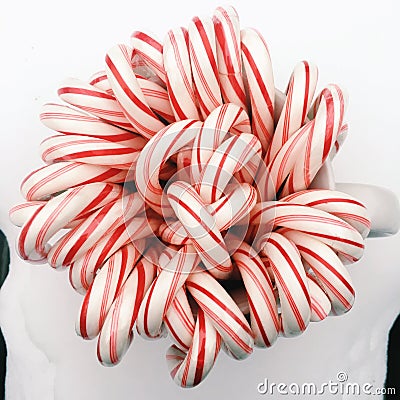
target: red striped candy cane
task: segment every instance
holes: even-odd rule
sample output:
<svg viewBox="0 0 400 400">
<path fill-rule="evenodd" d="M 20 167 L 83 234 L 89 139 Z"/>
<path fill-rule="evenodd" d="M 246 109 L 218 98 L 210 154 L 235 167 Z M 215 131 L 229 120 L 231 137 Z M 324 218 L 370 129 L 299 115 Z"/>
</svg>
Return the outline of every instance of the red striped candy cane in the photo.
<svg viewBox="0 0 400 400">
<path fill-rule="evenodd" d="M 148 105 L 156 114 L 164 119 L 169 123 L 175 122 L 175 120 L 169 100 L 168 94 L 164 86 L 153 80 L 153 77 L 148 77 L 145 70 L 145 76 L 141 76 L 139 72 L 134 68 L 135 75 L 140 89 L 143 94 Z M 110 94 L 114 95 L 113 89 L 108 79 L 106 71 L 100 71 L 92 77 L 90 84 Z"/>
<path fill-rule="evenodd" d="M 218 67 L 222 96 L 225 102 L 237 104 L 247 111 L 247 102 L 242 73 L 242 61 L 240 47 L 240 32 L 239 17 L 236 11 L 233 7 L 219 7 L 215 10 L 213 18 L 216 37 Z"/>
<path fill-rule="evenodd" d="M 234 174 L 243 168 L 246 169 L 248 162 L 256 157 L 261 155 L 261 145 L 258 139 L 254 135 L 244 133 L 239 136 L 233 136 L 226 140 L 219 146 L 203 168 L 200 178 L 200 182 L 196 185 L 196 189 L 203 200 L 207 203 L 212 203 L 218 200 Z"/>
<path fill-rule="evenodd" d="M 144 210 L 144 203 L 139 195 L 137 193 L 130 194 L 104 206 L 66 234 L 56 242 L 48 253 L 48 263 L 54 268 L 59 268 L 67 266 L 84 255 L 92 246 L 109 232 L 113 231 L 140 212 Z"/>
<path fill-rule="evenodd" d="M 120 249 L 109 258 L 100 270 L 85 296 L 82 303 L 76 324 L 76 332 L 85 339 L 92 339 L 97 336 L 101 329 L 108 312 L 114 300 L 136 263 L 140 255 L 136 249 L 132 244 L 128 244 Z"/>
<path fill-rule="evenodd" d="M 197 107 L 197 100 L 195 94 L 193 83 L 188 44 L 188 31 L 184 28 L 177 28 L 169 31 L 165 38 L 163 48 L 163 57 L 164 65 L 167 75 L 167 88 L 170 101 L 176 120 L 194 119 L 199 120 L 199 113 Z"/>
<path fill-rule="evenodd" d="M 247 78 L 248 94 L 250 99 L 252 118 L 252 128 L 253 134 L 257 136 L 261 143 L 264 155 L 266 153 L 274 133 L 274 111 L 275 91 L 273 74 L 270 56 L 266 42 L 259 32 L 253 29 L 247 28 L 241 30 L 241 50 L 244 70 Z"/>
<path fill-rule="evenodd" d="M 281 202 L 267 202 L 263 203 L 258 203 L 251 212 L 250 225 L 255 224 L 261 225 L 259 235 L 267 234 L 275 227 L 286 227 L 291 229 L 298 230 L 312 236 L 325 243 L 339 252 L 351 258 L 355 261 L 361 257 L 364 249 L 363 238 L 356 229 L 341 219 L 335 216 L 320 210 L 304 206 Z"/>
<path fill-rule="evenodd" d="M 221 278 L 228 276 L 232 269 L 231 261 L 225 244 L 221 234 L 216 225 L 215 217 L 210 213 L 202 199 L 190 184 L 181 181 L 177 181 L 170 185 L 167 193 L 169 201 L 177 217 L 180 221 L 191 239 L 191 241 L 206 268 L 216 277 Z"/>
<path fill-rule="evenodd" d="M 128 277 L 118 294 L 108 312 L 98 339 L 97 350 L 97 355 L 100 362 L 104 365 L 113 365 L 118 363 L 126 352 L 133 338 L 133 334 L 132 330 L 137 318 L 139 307 L 145 294 L 154 278 L 156 273 L 156 268 L 154 264 L 145 258 L 142 258 Z"/>
<path fill-rule="evenodd" d="M 84 256 L 71 263 L 69 271 L 69 280 L 72 286 L 78 293 L 85 294 L 94 280 L 95 275 L 105 262 L 110 257 L 123 246 L 133 241 L 134 246 L 141 255 L 145 248 L 145 242 L 130 235 L 131 230 L 135 229 L 139 232 L 142 232 L 144 228 L 150 226 L 145 219 L 136 217 L 127 222 L 116 229 L 111 233 L 107 234 L 86 252 Z M 151 232 L 148 232 L 145 237 L 150 236 Z"/>
<path fill-rule="evenodd" d="M 230 103 L 221 106 L 212 111 L 206 119 L 201 129 L 195 139 L 192 148 L 192 161 L 191 165 L 192 183 L 199 183 L 201 173 L 203 168 L 211 157 L 214 152 L 223 141 L 229 132 L 238 134 L 242 132 L 247 133 L 251 133 L 250 121 L 246 112 L 240 107 L 234 104 Z"/>
<path fill-rule="evenodd" d="M 321 288 L 315 278 L 308 274 L 307 275 L 307 279 L 310 296 L 311 302 L 311 313 L 310 322 L 318 322 L 324 320 L 328 316 L 331 311 L 331 304 L 329 299 L 325 293 Z"/>
<path fill-rule="evenodd" d="M 242 359 L 246 358 L 252 353 L 254 343 L 253 334 L 247 321 L 234 301 L 216 280 L 208 272 L 193 272 L 188 278 L 185 285 L 199 306 L 209 318 L 215 328 L 221 336 L 229 355 L 236 359 Z"/>
<path fill-rule="evenodd" d="M 114 96 L 93 86 L 81 80 L 69 78 L 65 80 L 58 90 L 59 97 L 64 101 L 111 124 L 116 125 L 124 129 L 132 131 L 135 129 L 125 115 L 121 107 Z"/>
<path fill-rule="evenodd" d="M 188 28 L 190 60 L 194 84 L 196 89 L 197 98 L 202 118 L 205 119 L 213 110 L 222 105 L 222 101 L 216 51 L 216 41 L 214 27 L 212 19 L 208 17 L 194 17 L 190 23 Z"/>
<path fill-rule="evenodd" d="M 125 45 L 118 45 L 109 50 L 106 56 L 106 73 L 114 94 L 123 112 L 134 128 L 136 132 L 147 138 L 151 137 L 165 126 L 154 113 L 149 106 L 142 92 L 135 74 L 133 71 L 131 62 L 133 54 L 133 49 Z"/>
<path fill-rule="evenodd" d="M 309 109 L 315 92 L 318 76 L 318 72 L 317 67 L 306 61 L 297 64 L 291 76 L 286 92 L 286 98 L 275 130 L 273 139 L 267 155 L 267 164 L 272 160 L 280 149 L 294 132 L 301 128 L 306 121 L 307 114 Z"/>
<path fill-rule="evenodd" d="M 311 301 L 305 271 L 301 261 L 300 255 L 293 243 L 280 234 L 272 231 L 269 235 L 261 238 L 258 245 L 262 252 L 267 256 L 274 275 L 279 294 L 281 310 L 281 321 L 283 334 L 288 337 L 297 335 L 303 332 L 306 328 L 310 320 L 311 314 Z"/>
<path fill-rule="evenodd" d="M 334 251 L 325 244 L 315 238 L 303 234 L 303 233 L 289 230 L 283 234 L 294 243 L 299 251 L 302 257 L 309 266 L 316 276 L 319 286 L 321 286 L 330 300 L 332 305 L 332 309 L 337 316 L 350 310 L 354 302 L 355 292 L 351 278 L 347 270 L 343 265 L 341 261 Z"/>
<path fill-rule="evenodd" d="M 135 54 L 138 54 L 141 58 L 152 71 L 154 71 L 164 84 L 166 84 L 166 72 L 164 67 L 163 58 L 163 45 L 154 38 L 148 34 L 140 31 L 135 31 L 131 36 L 131 44 L 134 50 Z"/>
<path fill-rule="evenodd" d="M 303 205 L 323 210 L 340 218 L 352 225 L 361 234 L 363 238 L 367 237 L 370 230 L 371 224 L 366 207 L 355 198 L 345 193 L 329 190 L 306 190 L 297 192 L 282 199 L 282 200 L 290 203 Z"/>
<path fill-rule="evenodd" d="M 221 341 L 221 336 L 214 327 L 211 320 L 200 308 L 198 311 L 195 329 L 192 342 L 189 350 L 185 352 L 175 345 L 171 346 L 167 352 L 166 357 L 171 376 L 177 384 L 183 387 L 192 387 L 196 386 L 204 380 L 212 368 L 215 362 L 220 349 Z"/>
<path fill-rule="evenodd" d="M 239 270 L 246 289 L 249 307 L 251 326 L 253 332 L 255 336 L 255 345 L 258 347 L 269 347 L 276 341 L 280 328 L 280 322 L 278 316 L 277 306 L 270 277 L 265 266 L 260 258 L 252 248 L 247 243 L 242 243 L 233 254 L 232 258 Z"/>
<path fill-rule="evenodd" d="M 125 141 L 123 145 L 116 142 L 111 142 L 102 139 L 76 135 L 59 135 L 52 136 L 41 142 L 41 153 L 43 161 L 47 163 L 52 163 L 62 161 L 71 161 L 89 164 L 108 166 L 113 168 L 124 169 L 130 169 L 136 161 L 140 153 L 146 142 L 141 136 L 133 137 L 129 142 Z"/>
<path fill-rule="evenodd" d="M 102 183 L 94 183 L 68 190 L 51 199 L 30 218 L 23 226 L 17 240 L 18 243 L 17 250 L 21 258 L 30 261 L 38 261 L 45 258 L 50 249 L 50 245 L 48 242 L 54 235 L 81 214 L 85 214 L 102 207 L 113 201 L 121 195 L 122 190 L 120 186 Z"/>
<path fill-rule="evenodd" d="M 190 244 L 181 248 L 163 268 L 151 285 L 142 302 L 140 308 L 137 321 L 137 330 L 140 335 L 152 338 L 159 337 L 162 331 L 163 320 L 179 289 L 181 289 L 191 271 L 198 266 L 200 260 L 195 250 Z"/>
<path fill-rule="evenodd" d="M 104 166 L 89 165 L 73 162 L 60 162 L 42 167 L 34 171 L 24 178 L 21 184 L 20 190 L 25 199 L 32 201 L 46 199 L 53 195 L 71 188 L 94 183 L 121 183 L 125 181 L 127 172 L 117 169 Z"/>
<path fill-rule="evenodd" d="M 316 102 L 318 106 L 314 121 L 314 127 L 308 138 L 307 144 L 304 148 L 301 155 L 297 160 L 294 169 L 286 183 L 285 187 L 282 193 L 283 196 L 308 188 L 318 171 L 329 155 L 336 141 L 342 125 L 346 106 L 346 96 L 338 85 L 330 85 L 322 91 Z"/>
<path fill-rule="evenodd" d="M 114 141 L 123 143 L 125 141 L 130 141 L 134 134 L 117 126 L 110 124 L 103 120 L 74 108 L 64 105 L 50 103 L 46 103 L 42 108 L 40 115 L 41 122 L 47 127 L 60 133 L 67 135 L 79 135 L 96 137 L 114 142 Z"/>
<path fill-rule="evenodd" d="M 158 132 L 146 145 L 141 152 L 136 167 L 135 181 L 137 189 L 148 205 L 156 212 L 167 217 L 173 215 L 173 210 L 164 196 L 163 198 L 163 191 L 159 181 L 159 172 L 161 167 L 169 158 L 183 147 L 189 144 L 196 136 L 201 126 L 201 122 L 192 120 L 185 120 L 172 124 Z"/>
</svg>

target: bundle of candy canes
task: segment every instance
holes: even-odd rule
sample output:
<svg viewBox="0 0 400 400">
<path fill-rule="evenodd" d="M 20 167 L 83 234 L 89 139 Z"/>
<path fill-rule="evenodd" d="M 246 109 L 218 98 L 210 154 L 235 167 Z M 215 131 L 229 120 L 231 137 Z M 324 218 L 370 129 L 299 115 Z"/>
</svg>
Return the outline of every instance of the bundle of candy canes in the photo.
<svg viewBox="0 0 400 400">
<path fill-rule="evenodd" d="M 238 15 L 232 7 L 218 7 L 212 17 L 194 17 L 188 27 L 170 30 L 162 43 L 142 32 L 133 32 L 130 45 L 117 45 L 106 54 L 104 71 L 95 74 L 89 82 L 69 78 L 58 90 L 59 97 L 68 104 L 46 104 L 41 114 L 42 123 L 58 133 L 41 142 L 41 154 L 46 165 L 28 175 L 20 187 L 26 201 L 10 210 L 11 221 L 22 227 L 17 242 L 18 255 L 32 263 L 48 263 L 55 269 L 69 268 L 70 284 L 84 296 L 75 331 L 85 339 L 98 337 L 97 356 L 102 365 L 113 365 L 120 361 L 133 339 L 133 331 L 146 338 L 169 337 L 173 342 L 166 355 L 171 375 L 180 386 L 189 387 L 199 384 L 210 371 L 221 348 L 234 359 L 244 359 L 252 353 L 254 347 L 270 347 L 280 335 L 288 337 L 301 334 L 310 322 L 345 313 L 352 307 L 355 294 L 351 279 L 344 265 L 358 260 L 362 255 L 364 238 L 368 235 L 370 223 L 364 206 L 349 195 L 332 190 L 309 189 L 312 181 L 324 163 L 335 155 L 348 129 L 344 121 L 346 97 L 338 85 L 328 85 L 315 97 L 318 69 L 304 60 L 295 67 L 284 94 L 275 89 L 270 57 L 266 42 L 257 30 L 240 28 Z"/>
</svg>

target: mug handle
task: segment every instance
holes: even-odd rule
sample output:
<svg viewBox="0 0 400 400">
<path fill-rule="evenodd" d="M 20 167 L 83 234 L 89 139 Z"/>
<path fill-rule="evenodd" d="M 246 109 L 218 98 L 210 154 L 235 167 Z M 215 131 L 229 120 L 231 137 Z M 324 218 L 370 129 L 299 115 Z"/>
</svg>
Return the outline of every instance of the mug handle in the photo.
<svg viewBox="0 0 400 400">
<path fill-rule="evenodd" d="M 335 189 L 353 196 L 366 206 L 371 220 L 371 229 L 368 237 L 382 237 L 394 235 L 399 231 L 400 225 L 400 204 L 396 195 L 391 191 L 385 188 L 369 184 L 351 183 L 335 183 Z"/>
<path fill-rule="evenodd" d="M 335 179 L 333 170 L 331 160 L 327 160 L 318 172 L 309 188 L 320 189 L 324 189 L 337 190 L 348 194 L 358 199 L 361 203 L 365 205 L 369 213 L 371 220 L 371 229 L 368 237 L 384 237 L 396 234 L 400 228 L 400 204 L 396 195 L 391 191 L 382 187 L 368 184 L 350 183 L 335 183 Z"/>
</svg>

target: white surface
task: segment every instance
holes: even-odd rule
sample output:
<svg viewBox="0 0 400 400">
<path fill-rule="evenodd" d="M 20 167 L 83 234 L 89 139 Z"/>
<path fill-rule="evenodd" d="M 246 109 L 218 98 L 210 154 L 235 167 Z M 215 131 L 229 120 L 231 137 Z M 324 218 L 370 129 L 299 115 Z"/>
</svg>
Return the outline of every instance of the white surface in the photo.
<svg viewBox="0 0 400 400">
<path fill-rule="evenodd" d="M 68 285 L 66 273 L 57 273 L 46 267 L 35 267 L 18 260 L 13 251 L 11 271 L 0 297 L 0 318 L 9 348 L 7 386 L 7 400 L 86 399 L 202 399 L 207 398 L 258 399 L 257 384 L 266 378 L 276 382 L 324 382 L 334 378 L 339 371 L 346 371 L 350 381 L 383 386 L 385 371 L 385 353 L 387 332 L 400 308 L 399 288 L 400 284 L 400 235 L 393 237 L 368 241 L 364 258 L 350 269 L 357 291 L 356 304 L 350 314 L 311 325 L 303 335 L 295 339 L 280 339 L 271 350 L 258 350 L 244 362 L 234 362 L 222 353 L 209 377 L 197 389 L 181 390 L 170 380 L 164 358 L 168 341 L 146 342 L 136 337 L 122 364 L 112 369 L 101 367 L 96 359 L 94 342 L 84 342 L 74 334 L 74 323 L 81 299 Z M 398 23 L 399 7 L 395 1 L 353 2 L 339 0 L 329 3 L 314 1 L 259 2 L 248 0 L 234 1 L 244 26 L 251 26 L 260 30 L 269 44 L 277 85 L 283 89 L 296 62 L 305 59 L 316 62 L 320 70 L 319 89 L 325 83 L 336 82 L 346 87 L 351 97 L 347 116 L 350 126 L 349 136 L 334 165 L 337 181 L 363 182 L 382 185 L 400 194 L 398 151 L 400 147 L 398 97 L 400 91 L 398 45 L 400 30 Z M 180 0 L 141 2 L 115 0 L 107 3 L 71 0 L 67 2 L 40 1 L 2 2 L 0 29 L 2 59 L 0 85 L 3 94 L 1 106 L 1 147 L 0 168 L 1 186 L 0 225 L 11 241 L 12 248 L 17 231 L 8 221 L 8 208 L 22 200 L 18 190 L 20 182 L 27 173 L 41 165 L 38 153 L 39 141 L 51 133 L 37 120 L 41 103 L 56 100 L 57 84 L 68 75 L 85 79 L 102 67 L 105 51 L 117 42 L 129 42 L 130 33 L 137 29 L 147 29 L 161 36 L 171 27 L 185 25 L 195 14 L 211 14 L 219 1 L 204 0 L 196 4 Z"/>
</svg>

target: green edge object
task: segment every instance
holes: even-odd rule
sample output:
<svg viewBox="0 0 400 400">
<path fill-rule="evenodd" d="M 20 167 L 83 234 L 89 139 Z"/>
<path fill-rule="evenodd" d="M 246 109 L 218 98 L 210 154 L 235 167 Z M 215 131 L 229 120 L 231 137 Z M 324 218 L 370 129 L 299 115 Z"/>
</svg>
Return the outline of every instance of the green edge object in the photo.
<svg viewBox="0 0 400 400">
<path fill-rule="evenodd" d="M 10 261 L 10 253 L 9 248 L 6 237 L 5 237 L 4 233 L 0 230 L 0 287 L 2 286 L 8 274 Z"/>
</svg>

